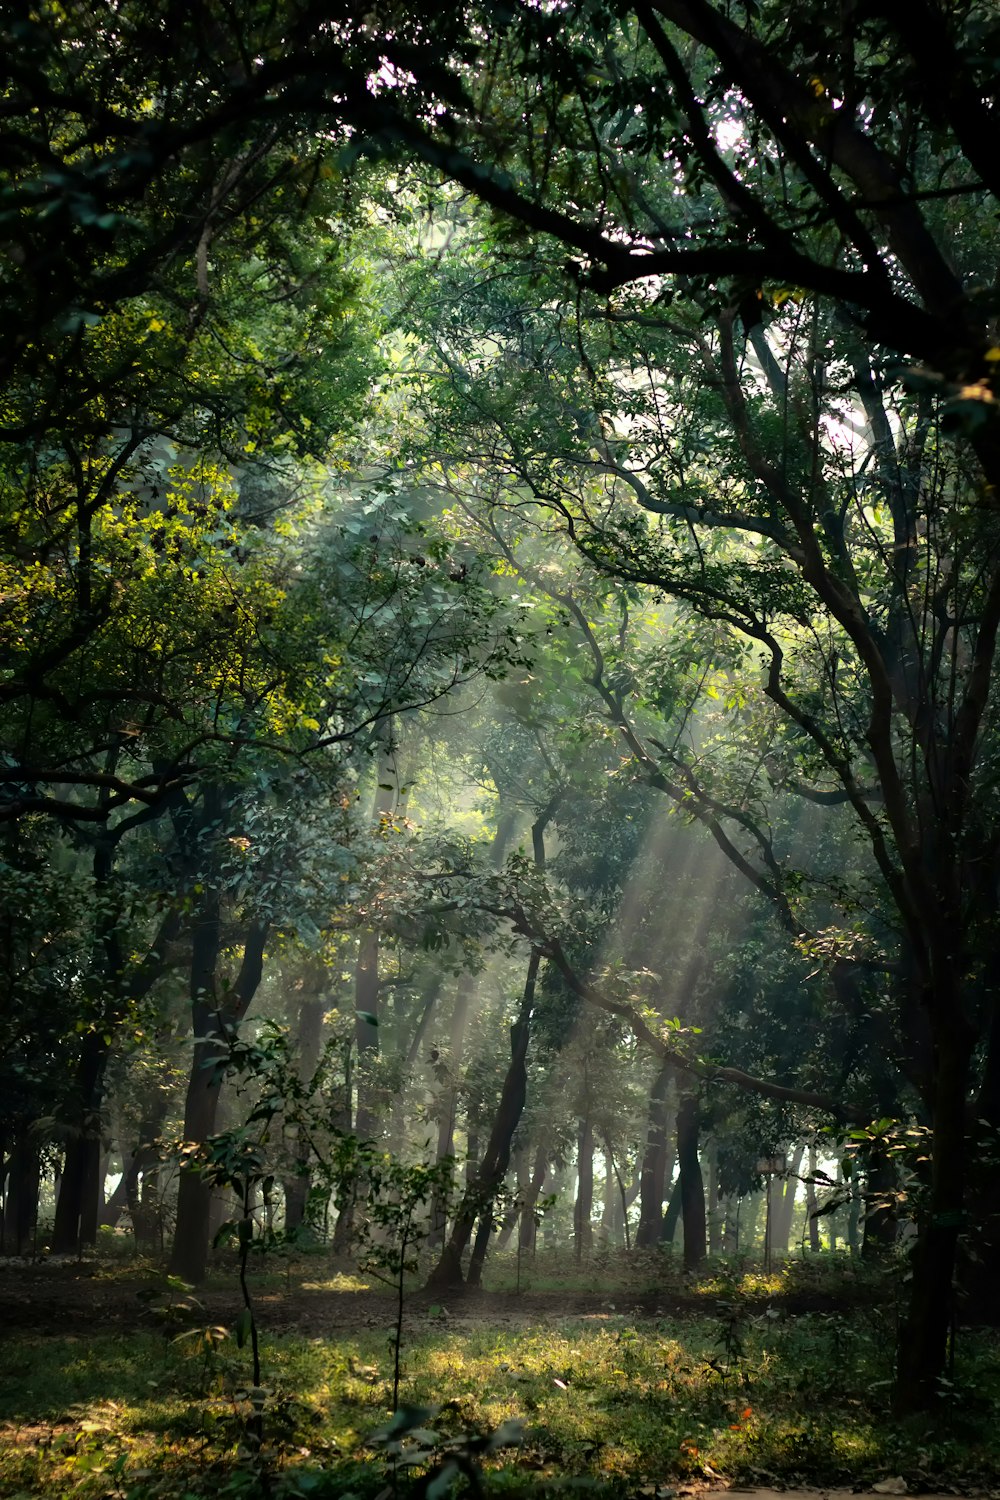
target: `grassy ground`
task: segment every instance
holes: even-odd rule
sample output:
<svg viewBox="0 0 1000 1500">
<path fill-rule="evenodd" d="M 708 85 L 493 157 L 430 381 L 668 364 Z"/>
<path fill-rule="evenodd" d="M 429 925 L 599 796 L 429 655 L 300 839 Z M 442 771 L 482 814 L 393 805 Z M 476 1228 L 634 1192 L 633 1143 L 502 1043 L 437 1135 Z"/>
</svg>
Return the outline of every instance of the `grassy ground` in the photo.
<svg viewBox="0 0 1000 1500">
<path fill-rule="evenodd" d="M 899 1424 L 888 1413 L 896 1310 L 890 1282 L 854 1270 L 794 1264 L 771 1275 L 718 1269 L 690 1284 L 659 1262 L 609 1261 L 584 1270 L 542 1255 L 519 1278 L 514 1262 L 494 1264 L 492 1293 L 437 1302 L 413 1295 L 403 1336 L 401 1403 L 425 1410 L 402 1442 L 424 1461 L 394 1476 L 398 1490 L 454 1457 L 465 1466 L 476 1439 L 514 1421 L 524 1433 L 519 1445 L 475 1458 L 492 1490 L 548 1489 L 574 1482 L 656 1499 L 705 1481 L 860 1486 L 902 1475 L 911 1489 L 995 1487 L 1000 1481 L 1000 1362 L 995 1332 L 959 1330 L 954 1384 L 946 1389 L 940 1419 Z M 111 1268 L 47 1268 L 29 1285 L 36 1316 L 9 1319 L 0 1374 L 0 1495 L 147 1500 L 226 1495 L 374 1496 L 394 1484 L 392 1457 L 368 1441 L 390 1419 L 393 1367 L 391 1298 L 314 1260 L 258 1279 L 264 1387 L 249 1390 L 249 1352 L 235 1346 L 232 1296 L 225 1277 L 192 1304 L 145 1273 Z M 24 1274 L 8 1269 L 0 1278 L 0 1302 L 23 1295 Z M 80 1310 L 69 1334 L 60 1301 L 68 1295 Z M 256 1451 L 255 1418 L 260 1415 L 264 1449 Z"/>
</svg>

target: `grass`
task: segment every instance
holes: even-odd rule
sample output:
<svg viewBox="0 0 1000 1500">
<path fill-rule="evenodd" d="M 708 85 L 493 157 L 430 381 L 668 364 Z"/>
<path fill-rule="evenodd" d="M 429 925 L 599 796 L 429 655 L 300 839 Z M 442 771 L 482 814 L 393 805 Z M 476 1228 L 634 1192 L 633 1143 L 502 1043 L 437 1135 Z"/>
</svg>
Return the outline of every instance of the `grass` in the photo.
<svg viewBox="0 0 1000 1500">
<path fill-rule="evenodd" d="M 536 1491 L 570 1480 L 597 1483 L 610 1493 L 656 1495 L 692 1478 L 721 1476 L 744 1483 L 863 1485 L 901 1474 L 913 1490 L 938 1484 L 995 1486 L 1000 1476 L 1000 1371 L 992 1335 L 961 1332 L 959 1373 L 938 1422 L 894 1423 L 888 1410 L 894 1314 L 873 1297 L 845 1296 L 858 1288 L 843 1267 L 826 1286 L 814 1268 L 712 1273 L 690 1288 L 682 1311 L 638 1313 L 615 1301 L 645 1286 L 646 1270 L 621 1264 L 587 1313 L 557 1312 L 545 1325 L 492 1321 L 474 1302 L 414 1308 L 406 1344 L 402 1400 L 411 1406 L 443 1408 L 425 1419 L 443 1448 L 466 1432 L 487 1432 L 514 1418 L 524 1423 L 524 1442 L 486 1461 L 491 1489 Z M 198 1324 L 182 1332 L 8 1337 L 0 1380 L 0 1495 L 7 1497 L 120 1496 L 124 1500 L 260 1494 L 260 1457 L 247 1448 L 248 1356 L 231 1339 Z M 386 1463 L 365 1441 L 388 1418 L 391 1392 L 390 1304 L 368 1298 L 377 1326 L 355 1328 L 346 1336 L 264 1335 L 266 1463 L 270 1495 L 373 1496 L 386 1486 Z M 821 1290 L 830 1306 L 786 1314 L 782 1301 L 819 1300 Z M 330 1280 L 314 1262 L 296 1284 L 324 1288 Z M 354 1282 L 334 1279 L 331 1290 L 350 1296 Z"/>
</svg>

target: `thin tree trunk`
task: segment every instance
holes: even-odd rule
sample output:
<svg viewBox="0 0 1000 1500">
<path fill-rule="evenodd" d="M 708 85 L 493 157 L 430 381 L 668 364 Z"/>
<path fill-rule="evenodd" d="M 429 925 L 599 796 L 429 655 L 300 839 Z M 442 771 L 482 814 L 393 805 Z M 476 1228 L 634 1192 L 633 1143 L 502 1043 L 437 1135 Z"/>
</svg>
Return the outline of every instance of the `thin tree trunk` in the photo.
<svg viewBox="0 0 1000 1500">
<path fill-rule="evenodd" d="M 467 1284 L 474 1287 L 480 1286 L 489 1242 L 494 1223 L 494 1209 L 492 1203 L 485 1205 L 480 1213 L 469 1264 Z"/>
<path fill-rule="evenodd" d="M 773 1202 L 772 1213 L 772 1253 L 784 1257 L 788 1255 L 795 1200 L 798 1187 L 802 1161 L 805 1151 L 805 1142 L 799 1142 L 795 1149 L 788 1165 L 787 1174 L 780 1193 Z"/>
<path fill-rule="evenodd" d="M 602 1211 L 600 1227 L 604 1244 L 609 1245 L 615 1244 L 621 1236 L 620 1224 L 622 1207 L 616 1168 L 612 1151 L 608 1139 L 605 1135 L 602 1153 L 604 1161 L 604 1178 L 602 1192 Z"/>
<path fill-rule="evenodd" d="M 460 1073 L 464 1052 L 465 1033 L 471 997 L 470 989 L 464 984 L 456 996 L 452 1016 L 450 1034 L 450 1055 L 447 1061 L 447 1085 L 441 1101 L 436 1151 L 436 1159 L 438 1163 L 454 1155 L 454 1133 L 456 1124 L 459 1098 Z M 431 1208 L 431 1224 L 428 1240 L 429 1248 L 437 1250 L 444 1244 L 449 1206 L 440 1195 L 436 1195 Z"/>
<path fill-rule="evenodd" d="M 861 1203 L 857 1181 L 852 1179 L 850 1185 L 851 1196 L 848 1208 L 847 1233 L 847 1240 L 850 1251 L 853 1256 L 860 1255 L 861 1243 L 859 1228 Z"/>
<path fill-rule="evenodd" d="M 484 1213 L 501 1185 L 508 1166 L 512 1141 L 523 1110 L 527 1083 L 526 1061 L 535 991 L 540 959 L 537 950 L 532 950 L 522 1000 L 517 1019 L 511 1029 L 511 1060 L 503 1085 L 500 1102 L 483 1159 L 465 1194 L 450 1235 L 427 1285 L 435 1290 L 449 1288 L 462 1283 L 461 1258 L 467 1248 L 477 1215 Z M 480 1274 L 486 1246 L 484 1241 L 477 1262 Z"/>
<path fill-rule="evenodd" d="M 722 1243 L 723 1253 L 728 1255 L 738 1253 L 738 1221 L 739 1199 L 732 1194 L 724 1199 L 724 1209 Z"/>
<path fill-rule="evenodd" d="M 525 1198 L 528 1183 L 527 1166 L 528 1143 L 519 1131 L 512 1153 L 511 1166 L 515 1175 L 517 1189 L 504 1215 L 497 1236 L 496 1245 L 497 1251 L 503 1251 L 509 1243 L 517 1226 Z"/>
<path fill-rule="evenodd" d="M 627 1251 L 631 1250 L 630 1232 L 628 1218 L 629 1197 L 615 1158 L 610 1132 L 604 1135 L 605 1156 L 608 1174 L 606 1189 L 612 1200 L 611 1233 L 616 1243 L 623 1241 Z"/>
<path fill-rule="evenodd" d="M 494 868 L 498 869 L 502 867 L 507 850 L 511 843 L 517 828 L 519 813 L 517 808 L 503 809 L 498 818 L 496 830 L 490 849 L 490 858 Z"/>
<path fill-rule="evenodd" d="M 806 1212 L 808 1228 L 809 1248 L 812 1253 L 819 1253 L 821 1248 L 819 1224 L 817 1216 L 816 1176 L 817 1166 L 817 1155 L 815 1141 L 809 1143 L 806 1197 Z"/>
<path fill-rule="evenodd" d="M 576 1257 L 578 1261 L 590 1254 L 593 1242 L 592 1219 L 594 1175 L 593 1162 L 594 1143 L 592 1122 L 588 1116 L 579 1122 L 577 1145 L 578 1190 L 574 1208 L 574 1243 Z"/>
<path fill-rule="evenodd" d="M 762 1209 L 765 1205 L 765 1193 L 755 1191 L 743 1200 L 740 1223 L 739 1246 L 740 1254 L 750 1254 L 755 1246 L 757 1230 Z"/>
<path fill-rule="evenodd" d="M 429 1289 L 449 1289 L 462 1284 L 461 1259 L 468 1245 L 477 1216 L 490 1209 L 490 1221 L 485 1233 L 477 1239 L 476 1254 L 470 1264 L 470 1282 L 479 1284 L 492 1220 L 492 1205 L 507 1171 L 513 1139 L 523 1111 L 527 1089 L 527 1057 L 540 958 L 538 950 L 533 948 L 529 960 L 522 999 L 517 1018 L 510 1030 L 511 1059 L 503 1085 L 500 1102 L 483 1159 L 465 1193 L 450 1235 L 428 1280 Z M 531 826 L 535 867 L 542 869 L 545 863 L 544 832 L 561 799 L 561 793 L 556 793 Z"/>
<path fill-rule="evenodd" d="M 380 987 L 379 969 L 380 951 L 380 932 L 376 925 L 361 930 L 355 974 L 356 1024 L 355 1028 L 357 1099 L 354 1132 L 362 1140 L 373 1140 L 379 1132 L 379 1113 L 374 1072 L 379 1057 Z M 377 829 L 392 813 L 398 798 L 395 746 L 393 740 L 393 720 L 386 720 L 377 765 L 377 779 L 372 802 L 370 817 L 373 828 Z"/>
<path fill-rule="evenodd" d="M 536 1242 L 537 1230 L 536 1215 L 538 1202 L 548 1168 L 548 1150 L 544 1144 L 540 1144 L 536 1151 L 532 1173 L 528 1183 L 520 1218 L 519 1241 L 522 1250 L 534 1251 Z"/>
<path fill-rule="evenodd" d="M 322 1032 L 325 1001 L 314 993 L 304 997 L 299 1005 L 297 1073 L 302 1084 L 307 1086 L 314 1079 L 322 1051 Z M 283 1182 L 285 1203 L 285 1229 L 293 1232 L 300 1231 L 304 1225 L 310 1182 L 308 1145 L 297 1129 L 290 1144 L 295 1157 L 295 1170 Z"/>
<path fill-rule="evenodd" d="M 721 1253 L 723 1232 L 723 1211 L 720 1207 L 720 1200 L 718 1178 L 718 1153 L 717 1144 L 713 1138 L 706 1146 L 705 1155 L 707 1161 L 709 1182 L 708 1189 L 708 1244 L 709 1252 L 713 1257 Z"/>
<path fill-rule="evenodd" d="M 480 1139 L 478 1127 L 469 1127 L 466 1144 L 465 1179 L 465 1185 L 467 1189 L 471 1187 L 475 1180 L 478 1167 L 480 1152 Z"/>
<path fill-rule="evenodd" d="M 8 1155 L 8 1138 L 6 1132 L 0 1127 L 0 1254 L 6 1254 L 6 1222 L 8 1206 L 8 1177 L 10 1165 Z"/>
<path fill-rule="evenodd" d="M 140 1254 L 155 1255 L 162 1247 L 162 1216 L 159 1192 L 159 1169 L 161 1158 L 160 1136 L 168 1107 L 168 1100 L 163 1094 L 156 1094 L 149 1101 L 139 1131 L 136 1145 L 123 1174 L 123 1178 L 136 1247 Z"/>
<path fill-rule="evenodd" d="M 357 1101 L 354 1129 L 360 1140 L 375 1138 L 378 1123 L 373 1072 L 379 1058 L 379 972 L 380 938 L 377 929 L 367 929 L 360 934 L 355 977 L 355 1026 Z"/>
<path fill-rule="evenodd" d="M 239 974 L 228 996 L 224 1013 L 216 1000 L 217 972 L 221 934 L 221 916 L 218 892 L 209 888 L 202 893 L 202 906 L 193 936 L 190 985 L 193 1029 L 196 1038 L 185 1102 L 184 1138 L 193 1156 L 179 1176 L 176 1225 L 170 1264 L 171 1273 L 195 1285 L 205 1279 L 210 1238 L 211 1188 L 202 1175 L 198 1149 L 215 1130 L 222 1076 L 216 1065 L 224 1055 L 225 1040 L 242 1021 L 260 983 L 267 928 L 255 924 L 247 935 Z"/>
</svg>

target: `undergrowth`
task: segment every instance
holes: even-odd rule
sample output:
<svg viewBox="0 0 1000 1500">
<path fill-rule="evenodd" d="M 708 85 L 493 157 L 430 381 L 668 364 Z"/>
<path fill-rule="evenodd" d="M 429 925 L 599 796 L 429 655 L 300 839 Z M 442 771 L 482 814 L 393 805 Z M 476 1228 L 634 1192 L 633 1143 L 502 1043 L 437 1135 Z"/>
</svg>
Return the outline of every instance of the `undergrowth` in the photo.
<svg viewBox="0 0 1000 1500">
<path fill-rule="evenodd" d="M 900 1475 L 912 1490 L 947 1485 L 995 1485 L 1000 1477 L 1000 1371 L 991 1336 L 961 1329 L 955 1380 L 944 1392 L 940 1419 L 898 1424 L 889 1414 L 894 1309 L 882 1299 L 847 1295 L 841 1307 L 812 1267 L 764 1276 L 747 1268 L 715 1269 L 689 1289 L 689 1303 L 680 1314 L 626 1305 L 637 1282 L 608 1284 L 589 1312 L 555 1311 L 545 1326 L 531 1326 L 515 1309 L 491 1314 L 471 1299 L 414 1304 L 402 1364 L 400 1402 L 425 1413 L 416 1467 L 388 1472 L 385 1446 L 368 1442 L 385 1425 L 393 1405 L 392 1305 L 367 1297 L 375 1325 L 328 1337 L 319 1325 L 306 1333 L 269 1334 L 262 1315 L 262 1387 L 250 1389 L 246 1357 L 228 1328 L 191 1314 L 185 1326 L 81 1339 L 36 1335 L 8 1336 L 0 1384 L 0 1493 L 7 1497 L 118 1496 L 123 1500 L 197 1500 L 210 1496 L 390 1496 L 422 1485 L 436 1453 L 482 1451 L 475 1469 L 489 1490 L 540 1490 L 570 1481 L 598 1485 L 609 1493 L 664 1497 L 692 1478 L 770 1484 L 864 1485 Z M 523 1433 L 519 1446 L 491 1452 L 486 1435 L 514 1428 Z M 247 1441 L 248 1425 L 263 1414 L 264 1452 L 256 1456 Z M 313 1265 L 303 1278 L 314 1287 L 325 1280 Z M 467 1486 L 470 1477 L 458 1472 L 448 1485 Z"/>
</svg>

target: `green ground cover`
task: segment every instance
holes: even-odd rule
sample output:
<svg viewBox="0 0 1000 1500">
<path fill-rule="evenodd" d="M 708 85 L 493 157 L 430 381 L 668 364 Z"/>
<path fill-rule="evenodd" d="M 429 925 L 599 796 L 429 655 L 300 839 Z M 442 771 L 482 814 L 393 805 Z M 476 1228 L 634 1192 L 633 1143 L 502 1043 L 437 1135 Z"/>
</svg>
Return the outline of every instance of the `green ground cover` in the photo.
<svg viewBox="0 0 1000 1500">
<path fill-rule="evenodd" d="M 647 1273 L 604 1271 L 598 1292 L 590 1275 L 545 1301 L 541 1266 L 532 1295 L 435 1303 L 415 1294 L 404 1331 L 400 1401 L 424 1411 L 403 1443 L 425 1458 L 401 1471 L 371 1439 L 391 1418 L 393 1304 L 346 1275 L 328 1281 L 318 1265 L 258 1279 L 264 1387 L 250 1391 L 248 1350 L 238 1348 L 231 1320 L 213 1308 L 212 1292 L 188 1307 L 180 1296 L 148 1299 L 144 1322 L 120 1329 L 103 1328 L 99 1312 L 70 1336 L 45 1322 L 7 1332 L 0 1376 L 0 1493 L 7 1497 L 118 1496 L 141 1500 L 228 1495 L 372 1496 L 423 1488 L 452 1452 L 470 1467 L 475 1438 L 515 1422 L 523 1435 L 517 1445 L 474 1457 L 488 1491 L 540 1490 L 591 1484 L 611 1493 L 662 1497 L 696 1481 L 863 1486 L 901 1475 L 911 1489 L 992 1487 L 1000 1480 L 1000 1355 L 993 1330 L 959 1329 L 955 1374 L 935 1421 L 897 1423 L 889 1412 L 895 1310 L 876 1282 L 837 1273 L 824 1279 L 796 1267 L 776 1274 L 713 1272 L 695 1284 L 649 1288 Z M 109 1270 L 115 1296 L 137 1298 L 135 1273 Z M 625 1305 L 637 1286 L 647 1293 L 642 1305 Z M 430 1500 L 450 1491 L 445 1481 L 430 1488 Z M 260 1416 L 264 1446 L 256 1449 L 255 1418 Z"/>
</svg>

